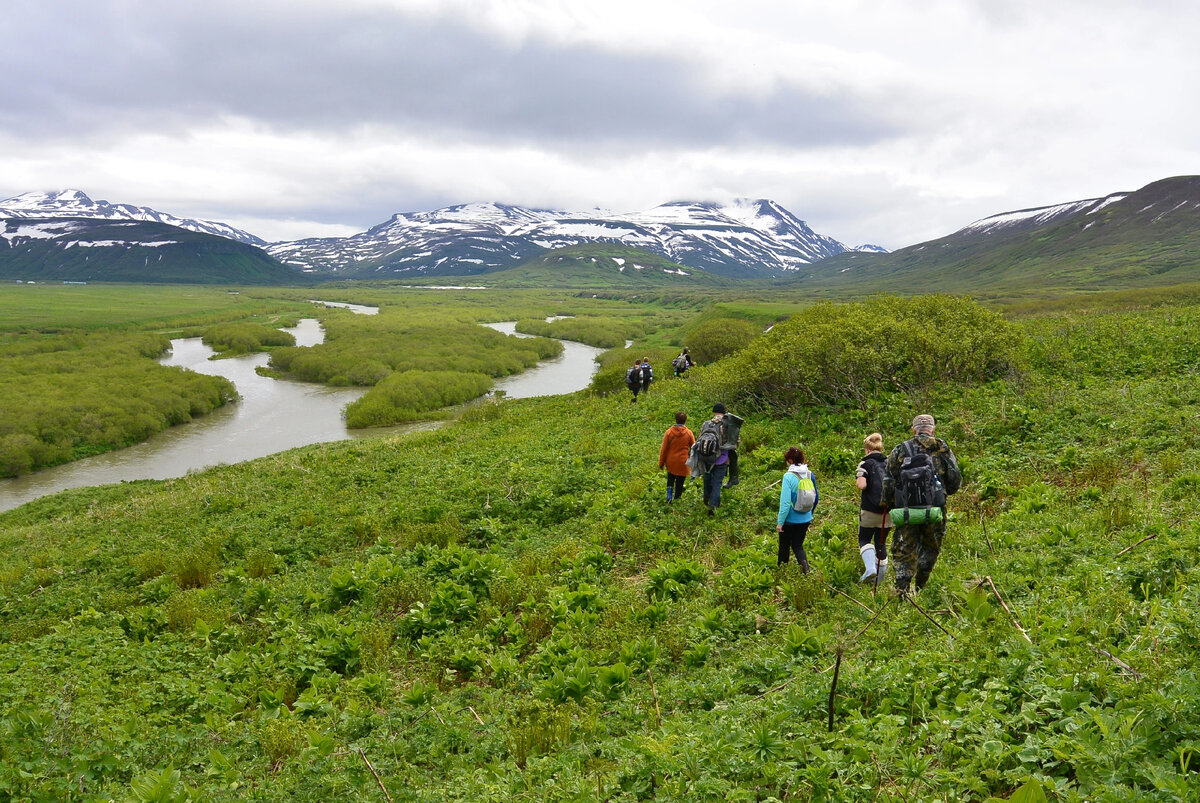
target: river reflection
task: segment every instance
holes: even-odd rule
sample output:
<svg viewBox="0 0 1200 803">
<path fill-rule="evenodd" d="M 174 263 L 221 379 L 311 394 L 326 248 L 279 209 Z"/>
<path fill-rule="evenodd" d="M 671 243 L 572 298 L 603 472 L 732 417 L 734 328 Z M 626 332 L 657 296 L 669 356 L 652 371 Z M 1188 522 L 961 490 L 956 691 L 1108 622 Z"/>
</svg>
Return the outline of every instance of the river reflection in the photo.
<svg viewBox="0 0 1200 803">
<path fill-rule="evenodd" d="M 211 361 L 212 350 L 197 338 L 171 340 L 172 350 L 160 362 L 204 374 L 224 376 L 234 383 L 242 399 L 188 423 L 164 430 L 143 443 L 18 477 L 0 479 L 0 512 L 40 497 L 66 489 L 145 479 L 168 479 L 220 464 L 232 464 L 315 443 L 435 429 L 442 421 L 421 422 L 395 427 L 347 430 L 341 413 L 345 405 L 366 393 L 366 388 L 335 388 L 318 384 L 261 377 L 255 369 L 268 363 L 269 355 L 261 354 Z M 494 389 L 511 398 L 569 393 L 587 387 L 597 367 L 594 358 L 602 350 L 564 340 L 564 354 L 521 374 L 499 380 Z M 300 347 L 321 344 L 324 334 L 317 319 L 303 319 L 291 331 Z M 515 322 L 488 325 L 512 335 Z"/>
</svg>

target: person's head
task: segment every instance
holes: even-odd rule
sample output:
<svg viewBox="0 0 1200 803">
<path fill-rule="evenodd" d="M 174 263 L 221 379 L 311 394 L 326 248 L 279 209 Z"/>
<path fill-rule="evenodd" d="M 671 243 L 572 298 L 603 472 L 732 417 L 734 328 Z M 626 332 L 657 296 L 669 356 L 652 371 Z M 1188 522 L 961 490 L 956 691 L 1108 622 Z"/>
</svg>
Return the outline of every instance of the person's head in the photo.
<svg viewBox="0 0 1200 803">
<path fill-rule="evenodd" d="M 866 453 L 879 452 L 883 452 L 883 440 L 881 434 L 876 432 L 867 436 L 863 443 L 864 449 Z"/>
<path fill-rule="evenodd" d="M 683 354 L 689 354 L 689 349 L 686 347 L 684 347 L 682 351 Z"/>
<path fill-rule="evenodd" d="M 803 450 L 797 447 L 791 447 L 785 452 L 784 457 L 785 463 L 788 465 L 797 465 L 806 463 L 805 456 Z"/>
<path fill-rule="evenodd" d="M 713 405 L 712 412 L 715 416 L 723 416 L 726 412 L 726 407 L 723 403 L 719 402 Z"/>
<path fill-rule="evenodd" d="M 675 415 L 675 421 L 677 425 L 685 425 L 687 421 L 687 416 L 686 412 L 682 411 L 678 411 Z"/>
<path fill-rule="evenodd" d="M 633 364 L 635 367 L 641 365 L 641 360 L 639 359 L 635 359 Z"/>
<path fill-rule="evenodd" d="M 645 364 L 650 364 L 650 358 L 648 357 L 644 357 L 642 361 L 644 365 Z"/>
<path fill-rule="evenodd" d="M 912 426 L 912 430 L 914 434 L 920 434 L 933 435 L 935 430 L 935 420 L 932 415 L 926 414 L 920 414 L 913 419 Z"/>
</svg>

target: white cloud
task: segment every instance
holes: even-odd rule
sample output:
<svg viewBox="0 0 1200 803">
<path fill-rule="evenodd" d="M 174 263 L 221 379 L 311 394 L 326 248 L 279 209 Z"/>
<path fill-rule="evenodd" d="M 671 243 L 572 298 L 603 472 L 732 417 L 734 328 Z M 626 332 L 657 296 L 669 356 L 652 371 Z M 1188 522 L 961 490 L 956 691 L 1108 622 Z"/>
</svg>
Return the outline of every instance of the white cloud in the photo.
<svg viewBox="0 0 1200 803">
<path fill-rule="evenodd" d="M 74 186 L 102 198 L 233 223 L 269 240 L 361 230 L 399 212 L 483 199 L 562 208 L 640 209 L 683 198 L 771 197 L 821 231 L 850 244 L 872 241 L 893 248 L 944 234 L 987 214 L 1134 189 L 1161 177 L 1196 172 L 1198 113 L 1189 101 L 1200 63 L 1192 39 L 1200 11 L 1185 3 L 971 1 L 818 3 L 610 0 L 405 0 L 185 2 L 144 6 L 106 1 L 18 5 L 0 38 L 0 184 L 3 194 Z"/>
</svg>

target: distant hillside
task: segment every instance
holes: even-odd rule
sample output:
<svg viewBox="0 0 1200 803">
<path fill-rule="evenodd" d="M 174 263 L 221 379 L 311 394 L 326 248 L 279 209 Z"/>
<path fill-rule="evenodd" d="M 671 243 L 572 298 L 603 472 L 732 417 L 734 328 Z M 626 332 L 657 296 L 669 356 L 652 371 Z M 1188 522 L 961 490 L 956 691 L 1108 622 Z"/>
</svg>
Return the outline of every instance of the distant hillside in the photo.
<svg viewBox="0 0 1200 803">
<path fill-rule="evenodd" d="M 869 286 L 877 290 L 918 293 L 942 290 L 953 292 L 1060 291 L 1169 285 L 1200 280 L 1200 175 L 1163 179 L 1133 192 L 1002 214 L 979 220 L 948 236 L 884 254 L 844 253 L 819 262 L 796 274 L 796 280 L 823 287 Z"/>
<path fill-rule="evenodd" d="M 82 218 L 138 221 L 163 223 L 197 232 L 225 237 L 250 245 L 265 246 L 266 242 L 250 233 L 221 222 L 178 217 L 146 207 L 122 203 L 111 203 L 105 200 L 94 200 L 79 189 L 65 189 L 48 192 L 29 192 L 0 201 L 0 218 L 46 219 L 51 218 Z"/>
<path fill-rule="evenodd" d="M 500 287 L 617 288 L 707 287 L 729 285 L 734 280 L 687 267 L 645 250 L 618 245 L 584 244 L 550 251 L 509 269 L 472 277 L 477 283 Z"/>
<path fill-rule="evenodd" d="M 199 233 L 163 223 L 101 219 L 41 218 L 0 219 L 0 279 L 31 281 L 94 281 L 152 283 L 293 284 L 304 277 L 286 268 L 259 248 L 217 235 Z"/>
</svg>

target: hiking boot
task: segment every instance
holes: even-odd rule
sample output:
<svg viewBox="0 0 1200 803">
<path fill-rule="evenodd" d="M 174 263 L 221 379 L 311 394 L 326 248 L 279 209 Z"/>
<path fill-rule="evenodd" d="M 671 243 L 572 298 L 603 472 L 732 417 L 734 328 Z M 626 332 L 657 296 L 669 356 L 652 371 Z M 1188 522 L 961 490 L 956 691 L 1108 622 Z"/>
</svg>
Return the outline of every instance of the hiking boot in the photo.
<svg viewBox="0 0 1200 803">
<path fill-rule="evenodd" d="M 860 547 L 860 553 L 865 569 L 864 574 L 860 577 L 859 582 L 862 583 L 873 581 L 877 575 L 876 552 L 873 544 L 869 543 Z"/>
</svg>

